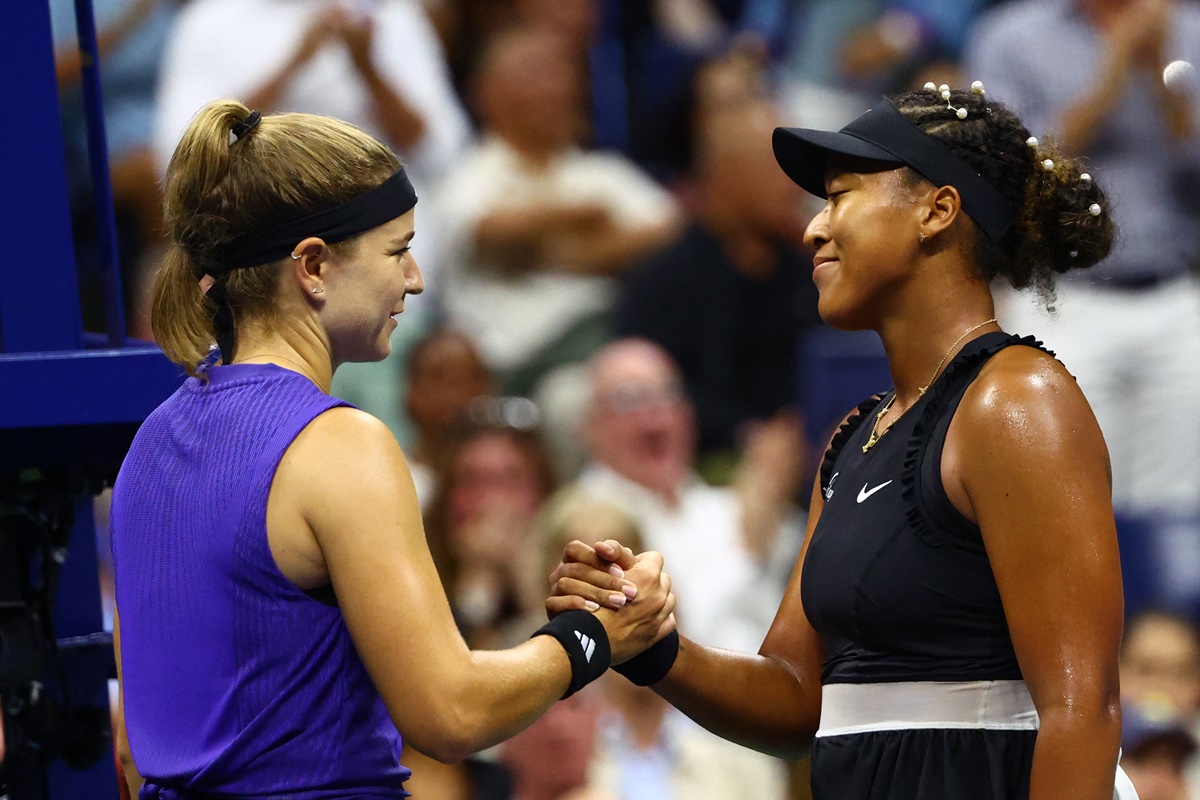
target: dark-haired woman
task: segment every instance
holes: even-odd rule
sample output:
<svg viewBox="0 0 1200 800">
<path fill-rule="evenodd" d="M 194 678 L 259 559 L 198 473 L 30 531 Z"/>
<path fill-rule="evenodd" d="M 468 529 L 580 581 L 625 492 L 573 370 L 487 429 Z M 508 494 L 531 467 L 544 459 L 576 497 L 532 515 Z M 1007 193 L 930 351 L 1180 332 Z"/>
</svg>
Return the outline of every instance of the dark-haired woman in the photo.
<svg viewBox="0 0 1200 800">
<path fill-rule="evenodd" d="M 422 291 L 423 280 L 410 252 L 416 195 L 392 151 L 346 122 L 299 113 L 264 117 L 233 101 L 218 101 L 200 110 L 174 153 L 166 181 L 166 221 L 174 243 L 154 287 L 153 327 L 164 352 L 193 376 L 146 420 L 132 444 L 114 488 L 111 516 L 118 620 L 114 623 L 125 730 L 117 735 L 127 773 L 142 800 L 219 797 L 339 800 L 405 797 L 399 734 L 435 759 L 454 760 L 507 738 L 604 670 L 610 658 L 618 663 L 671 629 L 673 600 L 658 557 L 624 573 L 638 597 L 618 613 L 581 611 L 509 651 L 471 652 L 458 633 L 423 535 L 418 505 L 402 452 L 381 422 L 327 394 L 334 371 L 342 362 L 381 360 L 407 296 Z M 200 370 L 215 339 L 222 363 Z"/>
<path fill-rule="evenodd" d="M 821 315 L 836 328 L 877 330 L 886 349 L 895 388 L 862 403 L 833 438 L 813 491 L 808 536 L 784 602 L 757 656 L 713 650 L 682 639 L 676 655 L 657 645 L 659 672 L 642 675 L 659 693 L 716 733 L 766 752 L 795 756 L 811 745 L 814 796 L 820 800 L 1112 800 L 1115 791 L 1120 726 L 1117 657 L 1122 625 L 1122 595 L 1105 444 L 1085 399 L 1065 367 L 1033 340 L 1002 333 L 993 316 L 992 279 L 1049 291 L 1056 272 L 1089 267 L 1107 254 L 1114 235 L 1103 194 L 1078 163 L 1036 144 L 1017 118 L 976 84 L 970 92 L 932 86 L 884 101 L 837 133 L 780 128 L 774 135 L 775 156 L 792 180 L 828 202 L 807 228 Z M 575 542 L 558 570 L 560 591 L 601 599 L 599 568 L 624 557 L 610 544 L 591 547 Z M 550 610 L 575 607 L 578 597 L 552 597 Z"/>
</svg>

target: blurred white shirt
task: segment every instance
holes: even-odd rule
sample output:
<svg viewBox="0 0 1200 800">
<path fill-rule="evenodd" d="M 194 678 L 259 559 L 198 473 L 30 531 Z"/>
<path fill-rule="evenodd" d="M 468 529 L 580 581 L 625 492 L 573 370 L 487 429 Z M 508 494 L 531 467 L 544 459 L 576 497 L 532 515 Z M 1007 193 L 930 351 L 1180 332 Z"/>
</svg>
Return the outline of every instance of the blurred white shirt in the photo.
<svg viewBox="0 0 1200 800">
<path fill-rule="evenodd" d="M 205 103 L 222 98 L 246 99 L 276 73 L 292 55 L 308 27 L 310 18 L 328 6 L 330 0 L 192 0 L 180 13 L 166 50 L 159 83 L 155 151 L 164 171 L 177 142 L 193 116 Z M 395 92 L 423 116 L 427 130 L 414 148 L 397 150 L 419 195 L 436 181 L 469 142 L 470 124 L 453 88 L 441 44 L 419 0 L 378 0 L 354 5 L 375 16 L 373 45 L 375 66 Z M 312 56 L 281 94 L 277 108 L 263 111 L 294 111 L 332 116 L 352 123 L 384 142 L 388 141 L 372 110 L 369 91 L 361 82 L 346 47 L 333 40 Z"/>
<path fill-rule="evenodd" d="M 548 266 L 513 276 L 503 272 L 473 245 L 478 224 L 492 211 L 538 203 L 597 204 L 608 210 L 618 227 L 654 227 L 668 222 L 678 214 L 675 200 L 649 176 L 620 154 L 568 149 L 545 168 L 535 168 L 499 137 L 487 136 L 469 150 L 435 192 L 435 207 L 442 285 L 438 290 L 450 323 L 476 341 L 490 367 L 504 371 L 521 365 L 584 318 L 610 309 L 615 296 L 612 278 L 574 274 Z"/>
</svg>

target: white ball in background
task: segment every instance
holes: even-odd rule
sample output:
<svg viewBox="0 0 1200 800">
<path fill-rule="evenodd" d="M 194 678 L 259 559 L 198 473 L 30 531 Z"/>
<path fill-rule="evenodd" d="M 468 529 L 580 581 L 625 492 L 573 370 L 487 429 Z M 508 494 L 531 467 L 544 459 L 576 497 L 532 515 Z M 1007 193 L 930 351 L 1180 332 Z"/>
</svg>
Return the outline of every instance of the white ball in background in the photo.
<svg viewBox="0 0 1200 800">
<path fill-rule="evenodd" d="M 1170 90 L 1181 93 L 1193 90 L 1196 86 L 1197 78 L 1195 67 L 1189 61 L 1177 60 L 1168 64 L 1163 70 L 1163 81 Z"/>
</svg>

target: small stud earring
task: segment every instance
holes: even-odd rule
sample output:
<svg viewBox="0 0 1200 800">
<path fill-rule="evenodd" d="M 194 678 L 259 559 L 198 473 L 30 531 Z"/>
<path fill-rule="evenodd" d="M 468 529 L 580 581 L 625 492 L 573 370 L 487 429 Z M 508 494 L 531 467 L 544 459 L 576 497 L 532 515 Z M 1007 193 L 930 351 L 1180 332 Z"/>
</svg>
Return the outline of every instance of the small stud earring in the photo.
<svg viewBox="0 0 1200 800">
<path fill-rule="evenodd" d="M 321 287 L 315 287 L 311 290 L 313 294 L 316 294 L 323 293 L 324 289 Z"/>
<path fill-rule="evenodd" d="M 927 234 L 922 231 L 918 233 L 918 239 L 920 243 L 924 244 L 927 240 Z"/>
</svg>

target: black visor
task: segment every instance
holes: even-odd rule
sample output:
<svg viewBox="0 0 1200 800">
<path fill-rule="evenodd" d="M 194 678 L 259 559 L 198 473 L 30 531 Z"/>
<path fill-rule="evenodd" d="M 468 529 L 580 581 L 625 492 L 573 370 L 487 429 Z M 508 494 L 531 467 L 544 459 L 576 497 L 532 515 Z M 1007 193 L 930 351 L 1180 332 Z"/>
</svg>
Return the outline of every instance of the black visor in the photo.
<svg viewBox="0 0 1200 800">
<path fill-rule="evenodd" d="M 903 116 L 890 101 L 885 101 L 872 108 L 837 132 L 795 128 L 777 128 L 773 135 L 773 150 L 780 167 L 798 185 L 818 197 L 826 197 L 825 176 L 830 158 L 837 155 L 877 162 L 885 169 L 907 165 L 937 186 L 954 186 L 961 196 L 964 210 L 989 237 L 998 242 L 1011 225 L 1015 216 L 1008 204 L 995 188 L 938 140 L 930 136 Z"/>
</svg>

